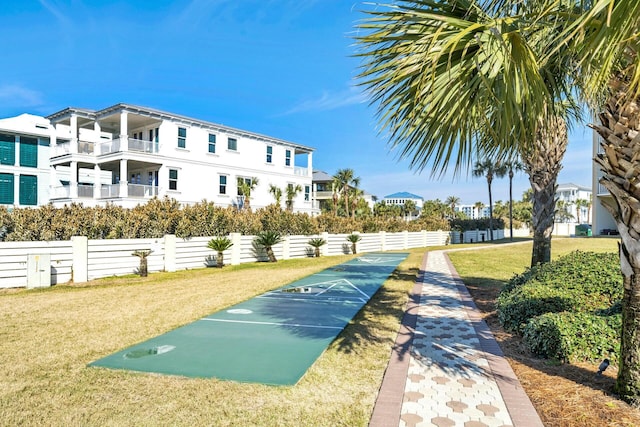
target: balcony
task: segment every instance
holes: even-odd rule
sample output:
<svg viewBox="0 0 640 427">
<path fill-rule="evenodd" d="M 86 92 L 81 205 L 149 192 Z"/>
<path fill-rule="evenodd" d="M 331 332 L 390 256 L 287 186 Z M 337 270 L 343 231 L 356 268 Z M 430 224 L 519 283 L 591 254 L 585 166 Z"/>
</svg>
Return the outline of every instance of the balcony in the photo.
<svg viewBox="0 0 640 427">
<path fill-rule="evenodd" d="M 308 168 L 304 167 L 294 167 L 294 175 L 299 176 L 308 176 L 309 174 Z"/>
<path fill-rule="evenodd" d="M 127 184 L 125 192 L 120 190 L 124 187 L 119 184 L 100 185 L 100 199 L 119 198 L 142 198 L 149 199 L 158 195 L 158 187 L 145 185 L 131 184 Z M 51 199 L 75 199 L 72 197 L 71 184 L 52 188 Z M 77 199 L 94 198 L 94 184 L 77 184 Z"/>
<path fill-rule="evenodd" d="M 121 147 L 123 146 L 121 138 L 97 143 L 79 140 L 77 144 L 77 153 L 91 155 L 104 155 L 123 151 Z M 158 153 L 158 142 L 152 141 L 146 141 L 135 139 L 127 138 L 127 150 L 133 152 L 154 153 Z M 70 141 L 64 143 L 55 145 L 52 149 L 52 153 L 51 157 L 57 157 L 72 153 L 72 149 Z"/>
</svg>

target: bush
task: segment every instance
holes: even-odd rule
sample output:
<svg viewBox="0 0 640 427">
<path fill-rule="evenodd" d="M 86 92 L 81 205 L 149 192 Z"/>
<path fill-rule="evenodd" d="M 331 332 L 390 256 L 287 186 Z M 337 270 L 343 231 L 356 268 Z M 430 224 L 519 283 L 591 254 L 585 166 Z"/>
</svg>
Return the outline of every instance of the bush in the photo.
<svg viewBox="0 0 640 427">
<path fill-rule="evenodd" d="M 550 263 L 534 267 L 512 278 L 498 297 L 497 306 L 500 321 L 506 330 L 521 333 L 529 320 L 539 315 L 566 311 L 589 312 L 610 307 L 622 297 L 622 282 L 617 254 L 603 254 L 575 251 Z"/>
<path fill-rule="evenodd" d="M 565 312 L 563 313 L 547 313 L 532 319 L 524 329 L 524 341 L 528 348 L 536 355 L 565 362 L 586 361 L 596 362 L 608 357 L 613 364 L 617 361 L 620 343 L 621 315 L 600 316 L 589 313 L 577 313 Z"/>
</svg>

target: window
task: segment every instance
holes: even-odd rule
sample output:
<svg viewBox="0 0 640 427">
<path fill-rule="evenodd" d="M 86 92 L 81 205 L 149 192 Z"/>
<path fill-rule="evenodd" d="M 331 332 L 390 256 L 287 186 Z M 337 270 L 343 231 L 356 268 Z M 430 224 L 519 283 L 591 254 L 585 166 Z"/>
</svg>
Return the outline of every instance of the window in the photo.
<svg viewBox="0 0 640 427">
<path fill-rule="evenodd" d="M 228 150 L 237 151 L 237 139 L 233 138 L 228 138 Z"/>
<path fill-rule="evenodd" d="M 216 151 L 216 135 L 214 134 L 209 134 L 208 137 L 209 144 L 208 145 L 208 152 L 211 153 L 215 153 Z"/>
<path fill-rule="evenodd" d="M 310 186 L 306 185 L 304 188 L 304 201 L 309 201 L 310 199 Z"/>
<path fill-rule="evenodd" d="M 223 194 L 227 194 L 226 190 L 227 182 L 227 176 L 223 175 L 222 174 L 219 178 L 219 193 L 225 195 Z"/>
<path fill-rule="evenodd" d="M 0 164 L 9 165 L 15 165 L 15 137 L 12 135 L 0 134 Z"/>
<path fill-rule="evenodd" d="M 273 147 L 271 146 L 267 146 L 266 149 L 266 162 L 268 163 L 272 163 L 272 155 Z"/>
<path fill-rule="evenodd" d="M 291 166 L 291 150 L 286 150 L 285 155 L 285 165 L 287 166 Z"/>
<path fill-rule="evenodd" d="M 20 166 L 31 167 L 37 167 L 38 153 L 38 141 L 36 138 L 32 138 L 21 136 L 20 139 Z"/>
<path fill-rule="evenodd" d="M 37 176 L 25 175 L 20 175 L 19 182 L 19 201 L 20 205 L 37 205 Z"/>
<path fill-rule="evenodd" d="M 237 180 L 237 194 L 238 196 L 242 196 L 243 195 L 240 188 L 243 182 L 247 184 L 250 188 L 252 183 L 252 178 L 248 178 L 238 177 Z"/>
<path fill-rule="evenodd" d="M 178 176 L 178 170 L 174 169 L 169 169 L 169 190 L 177 190 Z"/>
<path fill-rule="evenodd" d="M 178 147 L 181 148 L 186 148 L 186 138 L 187 132 L 186 128 L 179 127 L 178 130 Z"/>
<path fill-rule="evenodd" d="M 0 204 L 14 204 L 14 174 L 0 173 Z"/>
</svg>

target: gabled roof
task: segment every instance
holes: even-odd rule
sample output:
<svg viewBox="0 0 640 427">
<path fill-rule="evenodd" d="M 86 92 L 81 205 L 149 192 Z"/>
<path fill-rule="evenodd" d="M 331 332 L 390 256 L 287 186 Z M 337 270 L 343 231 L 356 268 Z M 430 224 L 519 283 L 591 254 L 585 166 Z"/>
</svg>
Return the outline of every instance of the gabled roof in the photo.
<svg viewBox="0 0 640 427">
<path fill-rule="evenodd" d="M 332 181 L 334 177 L 330 175 L 323 171 L 319 170 L 314 170 L 313 173 L 312 181 L 315 182 L 325 182 Z"/>
<path fill-rule="evenodd" d="M 390 195 L 385 196 L 383 199 L 399 198 L 406 199 L 416 199 L 423 200 L 423 197 L 407 192 L 398 192 Z"/>
</svg>

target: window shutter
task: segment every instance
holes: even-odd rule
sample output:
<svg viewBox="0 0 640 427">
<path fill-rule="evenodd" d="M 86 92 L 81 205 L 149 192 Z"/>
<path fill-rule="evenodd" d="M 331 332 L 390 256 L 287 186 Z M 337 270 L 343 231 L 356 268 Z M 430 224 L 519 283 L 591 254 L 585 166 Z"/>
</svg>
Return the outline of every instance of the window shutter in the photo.
<svg viewBox="0 0 640 427">
<path fill-rule="evenodd" d="M 14 204 L 14 174 L 0 173 L 0 204 Z"/>
<path fill-rule="evenodd" d="M 12 135 L 0 134 L 0 164 L 9 165 L 15 165 L 15 137 Z"/>
<path fill-rule="evenodd" d="M 31 167 L 37 167 L 38 153 L 38 142 L 36 138 L 31 138 L 22 136 L 20 139 L 20 166 Z"/>
<path fill-rule="evenodd" d="M 37 205 L 37 176 L 25 175 L 20 175 L 19 190 L 19 199 L 20 205 Z"/>
</svg>

